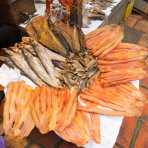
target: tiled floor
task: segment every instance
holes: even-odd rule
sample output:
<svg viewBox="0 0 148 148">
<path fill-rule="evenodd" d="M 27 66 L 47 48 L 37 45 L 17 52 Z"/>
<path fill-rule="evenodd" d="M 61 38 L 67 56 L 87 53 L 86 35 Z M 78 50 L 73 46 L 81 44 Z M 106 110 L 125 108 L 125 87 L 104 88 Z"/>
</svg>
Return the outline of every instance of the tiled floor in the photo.
<svg viewBox="0 0 148 148">
<path fill-rule="evenodd" d="M 148 148 L 148 104 L 147 104 L 144 109 L 143 115 L 141 117 L 137 118 L 124 118 L 124 120 L 121 127 L 120 132 L 119 134 L 115 145 L 114 148 Z M 141 16 L 137 15 L 131 15 L 126 22 L 129 27 L 141 32 L 142 33 L 141 37 L 137 43 L 143 46 L 148 47 L 148 20 L 147 20 Z M 146 96 L 148 99 L 148 77 L 140 82 L 140 88 L 141 90 Z M 147 64 L 148 66 L 148 61 Z"/>
</svg>

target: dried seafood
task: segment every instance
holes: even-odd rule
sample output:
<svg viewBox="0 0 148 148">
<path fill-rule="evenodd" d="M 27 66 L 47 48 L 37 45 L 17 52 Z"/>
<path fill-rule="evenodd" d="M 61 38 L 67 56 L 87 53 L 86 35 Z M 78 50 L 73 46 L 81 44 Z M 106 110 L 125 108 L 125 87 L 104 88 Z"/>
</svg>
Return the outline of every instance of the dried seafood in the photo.
<svg viewBox="0 0 148 148">
<path fill-rule="evenodd" d="M 4 114 L 4 127 L 6 135 L 10 136 L 13 138 L 17 137 L 22 138 L 28 136 L 34 126 L 36 126 L 42 134 L 46 133 L 50 131 L 54 131 L 64 139 L 75 144 L 80 145 L 86 144 L 91 139 L 98 143 L 100 142 L 99 123 L 99 114 L 125 116 L 140 116 L 144 105 L 147 101 L 142 93 L 128 82 L 137 79 L 141 79 L 146 76 L 145 65 L 145 61 L 144 61 L 148 54 L 148 49 L 133 44 L 121 43 L 123 37 L 123 33 L 121 27 L 117 25 L 109 25 L 98 29 L 88 34 L 85 38 L 86 44 L 84 42 L 84 36 L 78 27 L 69 25 L 62 22 L 57 22 L 54 25 L 43 16 L 39 16 L 34 18 L 27 27 L 27 30 L 30 37 L 23 38 L 21 43 L 16 44 L 14 47 L 10 47 L 9 50 L 5 50 L 8 55 L 2 59 L 10 65 L 17 68 L 37 85 L 35 89 L 32 89 L 23 82 L 11 83 L 8 88 L 6 99 Z M 23 115 L 16 118 L 16 115 Z M 31 122 L 28 127 L 28 122 Z"/>
<path fill-rule="evenodd" d="M 100 58 L 102 57 L 113 50 L 121 41 L 123 38 L 123 34 L 122 30 L 120 26 L 116 25 L 112 24 L 114 25 L 108 25 L 104 27 L 102 27 L 92 32 L 87 35 L 85 40 L 86 42 L 86 46 L 89 50 L 90 49 L 94 56 L 99 56 Z"/>
<path fill-rule="evenodd" d="M 76 88 L 72 88 L 71 91 L 65 88 L 63 89 L 56 89 L 51 87 L 43 86 L 42 87 L 38 87 L 35 89 L 31 107 L 32 111 L 33 119 L 35 123 L 35 125 L 40 131 L 43 134 L 56 129 L 58 128 L 60 132 L 61 131 L 71 123 L 75 115 L 77 102 L 76 103 L 77 90 Z"/>
<path fill-rule="evenodd" d="M 83 89 L 83 90 L 79 96 L 78 102 L 79 100 L 79 106 L 78 108 L 85 111 L 98 113 L 110 115 L 117 115 L 132 116 L 141 115 L 143 107 L 146 102 L 147 101 L 145 97 L 139 90 L 135 88 L 132 84 L 128 83 L 123 84 L 114 86 L 115 87 L 102 87 L 101 82 L 100 84 L 100 80 L 98 77 L 93 79 L 88 88 Z"/>
<path fill-rule="evenodd" d="M 102 72 L 100 76 L 101 77 L 101 81 L 104 86 L 108 86 L 125 83 L 134 80 L 139 80 L 144 78 L 147 77 L 148 74 L 146 70 L 146 65 L 145 60 L 148 54 L 148 52 L 146 48 L 134 44 L 124 43 L 120 43 L 112 52 L 108 54 L 101 58 L 98 58 L 98 66 L 101 72 Z M 113 71 L 110 69 L 114 69 Z"/>
<path fill-rule="evenodd" d="M 84 112 L 85 111 L 77 111 L 75 117 L 72 122 L 71 125 L 66 128 L 61 132 L 60 133 L 57 129 L 56 131 L 57 135 L 58 135 L 67 141 L 74 143 L 75 143 L 80 146 L 85 144 L 91 139 L 95 141 L 96 143 L 100 143 L 99 126 L 99 118 L 97 114 Z"/>
<path fill-rule="evenodd" d="M 62 69 L 58 69 L 59 75 L 59 77 L 57 76 L 60 80 L 62 84 L 64 83 L 70 87 L 74 85 L 77 85 L 83 88 L 86 84 L 85 84 L 88 79 L 95 74 L 98 69 L 97 68 L 96 60 L 93 57 L 83 46 L 84 46 L 83 39 L 83 35 L 80 30 L 80 29 L 75 26 L 71 26 L 67 24 L 66 26 L 61 22 L 58 23 L 54 25 L 51 25 L 51 30 L 57 34 L 54 38 L 59 38 L 58 39 L 58 40 L 64 48 L 66 52 L 63 54 L 56 46 L 56 52 L 63 55 L 66 59 L 66 62 L 62 61 L 63 68 Z M 41 30 L 39 29 L 37 34 L 32 34 L 32 28 L 30 28 L 31 24 L 35 24 L 37 29 L 40 24 L 36 25 L 39 21 L 40 19 L 46 21 L 46 25 L 48 24 L 46 18 L 42 17 L 36 17 L 33 21 L 33 23 L 30 23 L 27 28 L 28 32 L 32 38 L 36 39 L 36 40 L 44 45 L 47 45 L 44 41 L 47 41 L 51 43 L 51 44 L 57 45 L 56 39 L 55 42 L 53 38 L 52 42 L 52 44 L 48 39 L 48 34 L 45 34 L 39 31 Z M 41 45 L 37 45 L 39 43 L 36 42 L 32 40 L 34 39 L 30 39 L 30 43 L 29 41 L 28 44 L 32 44 L 36 51 L 36 47 L 40 46 L 41 49 Z M 37 35 L 42 34 L 40 33 L 44 34 L 42 39 L 34 38 Z M 47 46 L 49 49 L 47 49 L 46 53 L 50 49 L 53 50 L 53 45 L 48 44 L 48 46 Z M 44 58 L 37 54 L 41 60 L 44 60 Z M 46 32 L 50 29 L 48 26 L 48 30 L 44 30 L 44 28 L 42 29 Z M 45 59 L 45 64 L 49 65 Z M 36 44 L 36 45 L 35 47 L 34 44 Z M 44 47 L 43 47 L 45 51 Z"/>
<path fill-rule="evenodd" d="M 26 85 L 24 82 L 16 82 L 18 83 L 13 82 L 9 84 L 7 92 L 5 105 L 4 108 L 4 120 L 3 125 L 5 133 L 10 137 L 17 138 L 23 138 L 28 136 L 34 127 L 34 122 L 30 113 L 31 112 L 30 108 L 32 96 L 32 93 L 33 91 L 31 87 Z"/>
</svg>

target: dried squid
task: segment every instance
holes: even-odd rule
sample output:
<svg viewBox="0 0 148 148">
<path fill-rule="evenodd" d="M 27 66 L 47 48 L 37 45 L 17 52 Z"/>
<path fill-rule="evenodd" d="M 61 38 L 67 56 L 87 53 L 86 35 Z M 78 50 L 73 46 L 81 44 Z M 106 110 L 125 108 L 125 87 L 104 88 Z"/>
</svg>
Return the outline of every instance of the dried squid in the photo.
<svg viewBox="0 0 148 148">
<path fill-rule="evenodd" d="M 4 108 L 4 120 L 3 125 L 5 133 L 7 136 L 15 138 L 20 138 L 27 137 L 30 133 L 34 127 L 34 122 L 30 113 L 31 111 L 31 102 L 33 91 L 31 87 L 25 84 L 25 82 L 21 81 L 19 82 L 13 82 L 9 84 L 6 96 L 6 100 Z"/>
<path fill-rule="evenodd" d="M 95 56 L 104 57 L 104 55 L 105 55 L 111 51 L 120 43 L 123 38 L 123 33 L 121 27 L 117 25 L 107 25 L 107 26 L 99 28 L 96 30 L 92 32 L 87 35 L 86 34 L 85 40 L 86 44 L 86 48 L 90 49 L 90 50 L 93 54 Z"/>
<path fill-rule="evenodd" d="M 85 144 L 91 139 L 95 140 L 97 142 L 95 143 L 100 143 L 99 126 L 99 116 L 93 113 L 89 113 L 82 111 L 77 111 L 75 116 L 72 122 L 65 130 L 61 131 L 56 130 L 57 135 L 58 135 L 63 138 L 67 141 L 77 144 L 79 146 L 81 146 Z"/>
<path fill-rule="evenodd" d="M 121 84 L 122 85 L 117 85 L 113 87 L 103 87 L 100 82 L 100 80 L 99 78 L 95 78 L 88 88 L 85 88 L 81 93 L 79 96 L 79 109 L 86 110 L 84 111 L 89 111 L 104 114 L 120 115 L 133 116 L 138 116 L 141 114 L 142 110 L 143 107 L 146 102 L 146 99 L 144 95 L 137 89 L 129 83 Z"/>
</svg>

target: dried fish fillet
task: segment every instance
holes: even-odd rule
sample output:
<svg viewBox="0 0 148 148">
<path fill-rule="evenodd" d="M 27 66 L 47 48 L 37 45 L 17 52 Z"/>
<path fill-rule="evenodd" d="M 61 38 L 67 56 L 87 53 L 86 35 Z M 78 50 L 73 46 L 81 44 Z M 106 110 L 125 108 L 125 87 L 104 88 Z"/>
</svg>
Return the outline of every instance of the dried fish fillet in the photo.
<svg viewBox="0 0 148 148">
<path fill-rule="evenodd" d="M 34 92 L 34 96 L 33 97 L 31 106 L 32 112 L 32 116 L 35 123 L 35 125 L 39 130 L 42 134 L 48 133 L 50 131 L 49 129 L 49 125 L 51 117 L 52 110 L 51 105 L 52 101 L 51 94 L 52 93 L 50 89 L 46 86 L 41 86 L 43 87 L 37 87 Z"/>
<path fill-rule="evenodd" d="M 148 74 L 146 70 L 143 70 L 145 69 L 140 67 L 136 68 L 131 67 L 133 68 L 128 69 L 130 68 L 126 69 L 114 69 L 114 71 L 110 72 L 106 72 L 101 74 L 100 76 L 101 82 L 103 86 L 109 86 L 118 85 L 124 83 L 126 83 L 130 81 L 136 80 L 140 80 L 146 78 Z"/>
<path fill-rule="evenodd" d="M 77 98 L 78 88 L 74 87 L 68 92 L 67 91 L 67 95 L 65 97 L 64 105 L 62 109 L 61 109 L 59 114 L 59 118 L 62 118 L 62 120 L 57 122 L 58 126 L 58 130 L 61 131 L 62 131 L 68 126 L 69 126 L 73 119 L 75 115 L 77 104 Z"/>
<path fill-rule="evenodd" d="M 126 112 L 130 114 L 128 115 L 134 115 L 135 113 L 135 116 L 140 114 L 141 113 L 141 109 L 146 101 L 145 96 L 138 90 L 134 87 L 131 87 L 132 84 L 127 83 L 120 85 L 119 85 L 112 87 L 102 87 L 102 86 L 99 79 L 98 78 L 94 78 L 93 81 L 88 88 L 84 89 L 81 93 L 79 97 L 80 101 L 79 101 L 82 107 L 83 103 L 81 103 L 81 99 L 83 101 L 84 99 L 87 104 L 84 103 L 84 108 L 87 107 L 88 104 L 95 106 L 96 106 L 96 111 L 98 110 L 100 114 L 101 110 L 105 115 L 107 111 L 106 112 L 105 108 L 108 108 L 115 111 L 115 110 L 119 112 L 118 114 L 124 112 Z M 139 94 L 137 95 L 133 95 L 134 93 Z M 102 111 L 101 108 L 101 107 L 103 107 Z M 124 113 L 122 114 L 125 115 Z"/>
<path fill-rule="evenodd" d="M 120 43 L 113 51 L 101 58 L 104 60 L 108 60 L 113 61 L 118 60 L 116 61 L 124 60 L 135 59 L 139 57 L 141 57 L 146 58 L 148 55 L 148 50 L 146 50 L 146 48 L 133 44 L 125 43 Z"/>
</svg>

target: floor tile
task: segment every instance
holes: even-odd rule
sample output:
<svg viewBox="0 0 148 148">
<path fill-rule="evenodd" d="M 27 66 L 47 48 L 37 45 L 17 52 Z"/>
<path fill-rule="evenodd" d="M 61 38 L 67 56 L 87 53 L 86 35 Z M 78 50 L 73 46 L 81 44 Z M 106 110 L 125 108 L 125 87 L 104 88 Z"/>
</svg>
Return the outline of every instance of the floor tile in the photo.
<svg viewBox="0 0 148 148">
<path fill-rule="evenodd" d="M 143 123 L 140 131 L 136 140 L 135 147 L 136 148 L 148 148 L 148 121 L 144 121 L 144 123 Z"/>
<path fill-rule="evenodd" d="M 120 145 L 121 147 L 128 148 L 132 137 L 133 136 L 133 132 L 136 125 L 137 118 L 131 117 L 125 117 L 121 127 L 120 130 L 116 143 L 116 145 Z"/>
<path fill-rule="evenodd" d="M 142 35 L 138 43 L 138 44 L 143 46 L 148 47 L 148 33 L 146 33 L 142 34 Z M 148 27 L 148 26 L 147 25 L 147 27 Z"/>
<path fill-rule="evenodd" d="M 139 31 L 141 31 L 145 33 L 148 33 L 148 20 L 143 19 L 143 20 L 138 21 L 134 28 Z"/>
<path fill-rule="evenodd" d="M 142 19 L 142 16 L 138 15 L 133 15 L 133 14 L 129 16 L 126 22 L 129 27 L 134 27 L 138 21 Z"/>
</svg>

